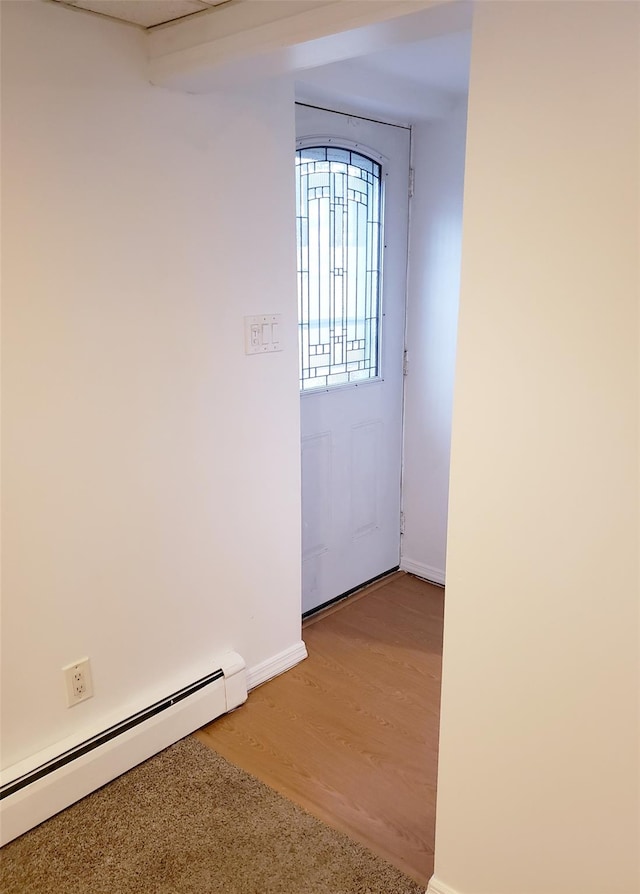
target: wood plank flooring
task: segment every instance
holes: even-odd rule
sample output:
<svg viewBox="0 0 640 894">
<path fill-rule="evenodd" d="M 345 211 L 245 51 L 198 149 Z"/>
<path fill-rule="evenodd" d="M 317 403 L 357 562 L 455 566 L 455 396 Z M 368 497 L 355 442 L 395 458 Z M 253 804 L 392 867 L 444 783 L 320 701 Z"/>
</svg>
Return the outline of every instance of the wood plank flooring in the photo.
<svg viewBox="0 0 640 894">
<path fill-rule="evenodd" d="M 364 844 L 425 886 L 433 871 L 434 830 L 444 591 L 401 571 L 305 623 L 303 635 L 310 657 L 288 672 L 252 691 L 246 704 L 195 734 L 201 741 L 327 823 Z"/>
</svg>

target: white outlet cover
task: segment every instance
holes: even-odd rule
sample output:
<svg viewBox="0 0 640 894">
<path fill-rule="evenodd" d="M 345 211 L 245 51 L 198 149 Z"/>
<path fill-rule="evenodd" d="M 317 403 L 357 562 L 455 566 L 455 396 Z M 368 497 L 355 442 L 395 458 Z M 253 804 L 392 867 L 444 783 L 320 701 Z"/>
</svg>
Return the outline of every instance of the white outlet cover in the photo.
<svg viewBox="0 0 640 894">
<path fill-rule="evenodd" d="M 65 682 L 67 701 L 67 706 L 71 707 L 93 696 L 93 686 L 89 658 L 85 657 L 62 668 Z"/>
</svg>

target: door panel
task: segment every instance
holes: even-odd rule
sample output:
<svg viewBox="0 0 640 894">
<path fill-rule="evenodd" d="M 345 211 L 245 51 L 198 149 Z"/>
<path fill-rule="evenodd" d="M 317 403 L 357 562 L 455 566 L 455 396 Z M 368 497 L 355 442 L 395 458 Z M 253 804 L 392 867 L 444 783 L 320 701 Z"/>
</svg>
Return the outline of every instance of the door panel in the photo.
<svg viewBox="0 0 640 894">
<path fill-rule="evenodd" d="M 325 495 L 331 492 L 331 458 L 332 450 L 330 433 L 326 432 L 302 438 L 302 489 L 305 496 L 306 509 L 302 540 L 302 557 L 306 559 L 320 555 L 328 550 L 331 537 L 331 514 L 329 502 L 325 499 Z"/>
<path fill-rule="evenodd" d="M 301 393 L 302 467 L 303 612 L 307 612 L 399 565 L 403 363 L 408 205 L 409 130 L 299 105 L 296 114 L 298 145 L 346 147 L 382 164 L 384 213 L 383 220 L 382 275 L 379 322 L 380 330 L 378 376 L 373 379 Z M 317 330 L 340 342 L 347 335 L 319 322 Z M 318 219 L 329 220 L 326 207 L 317 211 Z M 345 255 L 356 257 L 351 242 Z M 358 344 L 352 339 L 350 346 L 357 350 Z M 317 252 L 324 250 L 319 240 Z M 320 189 L 325 181 L 317 178 Z"/>
<path fill-rule="evenodd" d="M 369 535 L 380 527 L 379 469 L 380 465 L 383 425 L 381 421 L 362 423 L 351 428 L 351 455 L 350 476 L 351 526 L 350 534 L 353 539 Z"/>
</svg>

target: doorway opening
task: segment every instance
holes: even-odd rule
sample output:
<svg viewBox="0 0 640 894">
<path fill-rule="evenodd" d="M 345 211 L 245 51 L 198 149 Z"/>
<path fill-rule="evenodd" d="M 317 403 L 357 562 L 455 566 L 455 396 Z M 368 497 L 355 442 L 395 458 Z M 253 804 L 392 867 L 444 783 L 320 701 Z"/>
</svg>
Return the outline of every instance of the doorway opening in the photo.
<svg viewBox="0 0 640 894">
<path fill-rule="evenodd" d="M 298 292 L 299 296 L 302 453 L 303 611 L 304 615 L 396 567 L 444 586 L 450 442 L 461 247 L 462 196 L 471 31 L 463 30 L 298 73 L 296 123 L 298 142 Z M 325 214 L 326 233 L 335 235 L 333 202 L 343 200 L 331 170 L 345 161 L 340 151 L 364 152 L 377 144 L 381 164 L 383 204 L 380 220 L 366 218 L 366 201 L 361 205 L 362 220 L 382 233 L 381 315 L 373 324 L 380 345 L 381 372 L 372 364 L 376 383 L 397 371 L 398 408 L 380 413 L 374 386 L 358 368 L 364 342 L 343 323 L 345 278 L 341 255 L 327 238 L 324 281 L 319 271 L 323 240 L 312 250 L 307 247 L 321 229 L 310 230 L 305 216 L 311 203 L 315 214 Z M 389 159 L 399 160 L 403 207 L 392 221 L 387 220 L 390 204 Z M 391 270 L 389 236 L 401 233 L 406 240 L 402 260 Z M 379 131 L 405 135 L 407 149 L 380 149 Z M 346 397 L 331 393 L 331 383 L 362 398 L 365 408 L 359 417 Z M 401 338 L 385 341 L 389 310 L 400 315 Z M 344 365 L 331 366 L 331 341 L 354 351 L 352 371 L 345 353 L 337 355 Z M 337 310 L 339 319 L 323 324 L 320 293 L 324 291 L 329 312 Z M 385 525 L 388 550 L 370 536 Z M 366 541 L 371 542 L 372 564 L 359 567 L 351 559 L 366 563 Z M 380 446 L 383 435 L 395 440 L 395 454 Z M 305 187 L 313 191 L 302 196 L 300 171 L 305 157 Z M 357 388 L 345 382 L 352 376 L 364 378 Z M 335 428 L 332 416 L 334 403 L 342 429 Z M 308 306 L 318 306 L 318 320 L 312 321 Z M 375 270 L 369 255 L 366 270 Z M 342 575 L 331 569 L 334 561 Z M 397 498 L 387 496 L 396 488 Z"/>
</svg>

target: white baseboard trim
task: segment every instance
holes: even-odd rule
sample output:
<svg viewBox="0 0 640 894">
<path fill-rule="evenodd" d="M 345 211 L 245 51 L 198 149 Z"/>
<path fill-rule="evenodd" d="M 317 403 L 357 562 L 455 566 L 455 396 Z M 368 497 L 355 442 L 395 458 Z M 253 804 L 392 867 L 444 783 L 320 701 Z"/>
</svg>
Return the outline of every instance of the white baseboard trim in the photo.
<svg viewBox="0 0 640 894">
<path fill-rule="evenodd" d="M 459 894 L 459 892 L 455 889 L 445 884 L 439 880 L 433 875 L 429 882 L 426 894 Z"/>
<path fill-rule="evenodd" d="M 247 674 L 247 688 L 250 690 L 290 669 L 307 657 L 307 651 L 303 640 L 270 658 L 248 669 Z"/>
<path fill-rule="evenodd" d="M 403 557 L 400 562 L 400 570 L 413 574 L 428 581 L 443 586 L 445 585 L 445 570 L 438 568 Z"/>
</svg>

